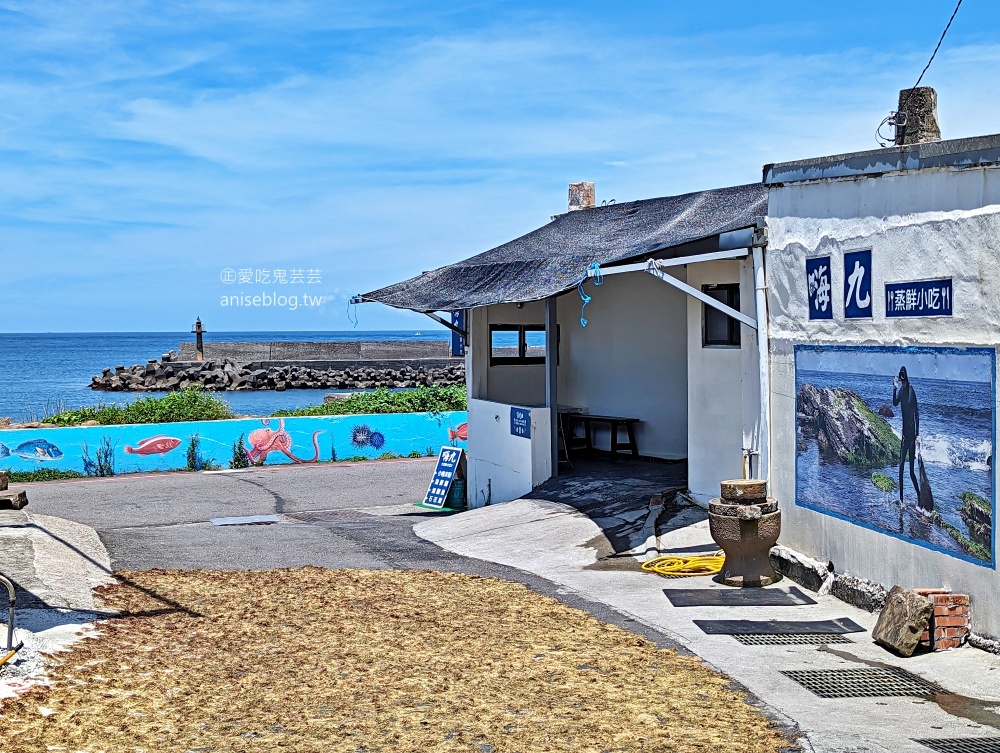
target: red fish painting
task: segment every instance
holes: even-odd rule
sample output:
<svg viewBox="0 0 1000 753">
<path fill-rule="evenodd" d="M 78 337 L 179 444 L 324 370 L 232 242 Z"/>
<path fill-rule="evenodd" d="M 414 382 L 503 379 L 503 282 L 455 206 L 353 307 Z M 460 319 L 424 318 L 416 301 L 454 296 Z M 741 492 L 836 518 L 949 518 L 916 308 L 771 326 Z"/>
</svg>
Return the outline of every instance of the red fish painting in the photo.
<svg viewBox="0 0 1000 753">
<path fill-rule="evenodd" d="M 461 423 L 457 428 L 449 427 L 448 432 L 449 441 L 468 441 L 468 422 Z"/>
<path fill-rule="evenodd" d="M 155 454 L 163 455 L 179 446 L 182 443 L 180 439 L 162 435 L 158 435 L 141 440 L 136 447 L 126 446 L 124 449 L 126 453 L 135 454 L 145 456 Z"/>
</svg>

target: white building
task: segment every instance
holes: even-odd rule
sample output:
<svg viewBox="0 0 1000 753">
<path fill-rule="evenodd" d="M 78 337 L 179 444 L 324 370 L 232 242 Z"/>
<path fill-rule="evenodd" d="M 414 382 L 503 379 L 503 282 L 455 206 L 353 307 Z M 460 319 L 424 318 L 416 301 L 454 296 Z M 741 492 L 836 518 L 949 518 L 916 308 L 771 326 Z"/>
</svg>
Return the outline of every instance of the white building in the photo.
<svg viewBox="0 0 1000 753">
<path fill-rule="evenodd" d="M 766 166 L 763 183 L 610 206 L 594 206 L 592 188 L 579 201 L 580 184 L 571 185 L 571 210 L 529 234 L 467 260 L 360 297 L 425 312 L 467 310 L 467 373 L 469 392 L 468 497 L 470 507 L 516 499 L 558 472 L 556 422 L 560 409 L 640 419 L 635 435 L 641 456 L 687 460 L 689 491 L 700 500 L 716 495 L 721 480 L 751 474 L 767 478 L 784 511 L 782 543 L 860 577 L 889 585 L 944 586 L 972 597 L 976 632 L 1000 637 L 1000 585 L 996 571 L 996 354 L 1000 317 L 1000 136 L 912 145 Z M 583 287 L 592 300 L 583 312 L 578 286 L 596 261 L 606 279 L 599 288 L 590 277 Z M 904 366 L 912 392 L 892 386 Z M 607 430 L 595 444 L 608 449 Z"/>
</svg>

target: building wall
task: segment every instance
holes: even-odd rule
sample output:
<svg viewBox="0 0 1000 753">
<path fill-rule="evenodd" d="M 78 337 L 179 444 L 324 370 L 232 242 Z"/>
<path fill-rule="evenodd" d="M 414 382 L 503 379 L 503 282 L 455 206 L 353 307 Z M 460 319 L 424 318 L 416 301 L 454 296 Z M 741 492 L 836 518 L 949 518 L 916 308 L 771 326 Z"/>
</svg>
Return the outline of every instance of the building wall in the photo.
<svg viewBox="0 0 1000 753">
<path fill-rule="evenodd" d="M 702 501 L 718 496 L 720 481 L 743 477 L 743 448 L 750 445 L 744 438 L 744 418 L 753 424 L 759 403 L 759 384 L 756 337 L 753 329 L 741 325 L 741 347 L 702 346 L 703 304 L 692 297 L 687 297 L 688 412 L 690 419 L 688 446 L 688 482 L 691 493 Z M 751 317 L 755 316 L 752 265 L 749 261 L 727 260 L 688 265 L 687 283 L 698 290 L 705 284 L 740 284 L 741 311 Z"/>
<path fill-rule="evenodd" d="M 467 459 L 468 483 L 468 503 L 470 508 L 496 504 L 516 499 L 528 493 L 536 486 L 549 478 L 551 472 L 548 445 L 549 428 L 548 411 L 544 409 L 531 409 L 531 438 L 511 435 L 510 404 L 471 399 L 468 406 L 469 436 Z"/>
<path fill-rule="evenodd" d="M 1000 323 L 1000 298 L 995 293 L 1000 283 L 1000 170 L 976 167 L 961 169 L 930 169 L 891 175 L 833 180 L 773 187 L 769 199 L 769 246 L 767 252 L 771 350 L 772 452 L 771 492 L 780 499 L 784 511 L 782 542 L 825 561 L 832 560 L 836 569 L 889 585 L 948 587 L 972 597 L 974 631 L 1000 636 L 1000 586 L 995 568 L 996 507 L 993 499 L 993 562 L 973 561 L 921 542 L 943 539 L 939 522 L 926 523 L 926 533 L 905 523 L 897 533 L 797 505 L 796 462 L 806 443 L 797 433 L 796 416 L 795 345 L 899 347 L 901 355 L 923 347 L 969 348 L 979 346 L 995 351 Z M 954 314 L 949 317 L 886 318 L 885 313 L 885 282 L 952 278 Z M 844 320 L 844 251 L 872 249 L 873 317 Z M 805 258 L 831 255 L 833 320 L 809 321 Z M 885 375 L 886 401 L 891 402 L 892 372 Z M 984 472 L 996 490 L 996 464 Z M 992 398 L 994 438 L 984 438 L 995 446 L 995 388 Z"/>
<path fill-rule="evenodd" d="M 688 440 L 686 295 L 643 271 L 607 276 L 601 287 L 588 282 L 584 289 L 593 298 L 583 313 L 589 323 L 585 328 L 580 324 L 582 300 L 575 292 L 558 299 L 558 317 L 561 333 L 558 403 L 582 407 L 589 413 L 635 417 L 643 421 L 635 428 L 641 455 L 671 459 L 686 458 Z M 596 432 L 595 446 L 604 449 L 610 448 L 609 432 Z M 686 271 L 679 266 L 673 274 L 683 280 Z"/>
<path fill-rule="evenodd" d="M 489 335 L 489 324 L 521 324 L 544 325 L 544 301 L 528 302 L 519 310 L 515 304 L 504 304 L 476 309 L 475 313 L 480 325 L 475 332 L 476 340 L 473 347 L 481 352 L 481 360 L 476 360 L 476 366 L 485 370 L 485 393 L 480 393 L 481 397 L 493 401 L 518 405 L 543 405 L 545 401 L 545 365 L 489 365 L 490 340 Z"/>
</svg>

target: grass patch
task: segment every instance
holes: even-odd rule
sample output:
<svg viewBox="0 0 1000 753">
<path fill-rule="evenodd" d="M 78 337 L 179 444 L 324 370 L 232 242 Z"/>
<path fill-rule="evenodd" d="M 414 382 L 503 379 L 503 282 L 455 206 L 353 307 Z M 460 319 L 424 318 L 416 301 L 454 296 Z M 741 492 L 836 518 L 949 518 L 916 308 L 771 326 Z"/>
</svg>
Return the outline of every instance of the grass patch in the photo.
<svg viewBox="0 0 1000 753">
<path fill-rule="evenodd" d="M 218 398 L 202 390 L 188 389 L 169 393 L 163 397 L 151 396 L 142 397 L 124 406 L 103 405 L 84 407 L 59 413 L 46 417 L 43 421 L 61 426 L 76 426 L 92 420 L 102 425 L 139 424 L 230 419 L 234 416 L 228 405 Z"/>
<path fill-rule="evenodd" d="M 774 753 L 793 744 L 723 676 L 705 667 L 701 658 L 682 656 L 516 584 L 496 579 L 427 571 L 330 570 L 309 567 L 259 572 L 153 571 L 124 574 L 136 587 L 117 585 L 101 590 L 105 605 L 123 614 L 101 625 L 101 634 L 52 657 L 51 688 L 35 687 L 19 697 L 3 700 L 4 750 L 14 753 L 51 750 L 164 751 L 284 751 L 306 753 L 336 751 L 587 751 L 699 753 Z"/>
<path fill-rule="evenodd" d="M 6 470 L 10 483 L 29 483 L 80 478 L 84 478 L 85 474 L 76 471 L 68 470 L 61 470 L 53 468 L 40 468 L 40 469 L 29 471 L 24 471 Z"/>
<path fill-rule="evenodd" d="M 411 390 L 392 392 L 385 388 L 365 393 L 355 393 L 344 399 L 318 405 L 295 409 L 277 411 L 272 415 L 281 417 L 343 415 L 427 412 L 463 411 L 467 409 L 467 399 L 465 386 L 451 386 L 449 387 L 422 387 Z"/>
<path fill-rule="evenodd" d="M 892 492 L 898 489 L 898 483 L 885 473 L 877 471 L 872 474 L 871 480 L 874 486 L 883 492 L 888 493 Z"/>
</svg>

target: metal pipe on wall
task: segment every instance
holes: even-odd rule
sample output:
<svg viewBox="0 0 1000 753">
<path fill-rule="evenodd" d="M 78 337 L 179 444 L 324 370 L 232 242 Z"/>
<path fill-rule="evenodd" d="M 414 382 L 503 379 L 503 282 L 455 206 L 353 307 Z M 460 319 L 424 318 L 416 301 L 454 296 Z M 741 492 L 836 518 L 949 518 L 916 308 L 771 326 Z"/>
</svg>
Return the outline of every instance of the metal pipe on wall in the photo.
<svg viewBox="0 0 1000 753">
<path fill-rule="evenodd" d="M 758 469 L 758 478 L 769 480 L 769 438 L 770 410 L 769 347 L 766 290 L 766 278 L 764 262 L 764 248 L 755 245 L 752 250 L 755 290 L 756 316 L 757 326 L 756 330 L 758 349 L 760 396 L 760 419 L 758 435 L 759 452 Z"/>
</svg>

